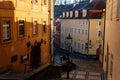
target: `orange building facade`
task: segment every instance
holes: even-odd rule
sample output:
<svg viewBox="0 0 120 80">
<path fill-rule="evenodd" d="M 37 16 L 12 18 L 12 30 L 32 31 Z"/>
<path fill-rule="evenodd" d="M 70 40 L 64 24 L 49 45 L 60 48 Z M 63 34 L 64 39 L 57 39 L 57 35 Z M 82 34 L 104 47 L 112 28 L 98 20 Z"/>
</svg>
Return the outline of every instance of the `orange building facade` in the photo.
<svg viewBox="0 0 120 80">
<path fill-rule="evenodd" d="M 10 0 L 8 1 L 0 0 L 0 73 L 1 73 L 8 70 L 20 71 L 21 72 L 25 71 L 25 67 L 26 67 L 26 71 L 30 70 L 30 69 L 50 63 L 50 1 L 48 0 Z"/>
</svg>

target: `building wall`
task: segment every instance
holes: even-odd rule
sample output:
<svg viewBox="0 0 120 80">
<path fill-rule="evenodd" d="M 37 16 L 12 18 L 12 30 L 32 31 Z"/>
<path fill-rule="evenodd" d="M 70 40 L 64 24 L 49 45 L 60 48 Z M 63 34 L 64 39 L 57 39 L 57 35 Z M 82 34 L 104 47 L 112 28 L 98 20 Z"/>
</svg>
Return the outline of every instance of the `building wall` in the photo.
<svg viewBox="0 0 120 80">
<path fill-rule="evenodd" d="M 67 45 L 65 45 L 65 41 L 66 37 L 70 34 L 72 38 L 72 51 L 77 52 L 79 52 L 85 54 L 87 53 L 87 50 L 85 48 L 85 44 L 88 40 L 88 20 L 86 19 L 61 19 L 61 48 L 66 49 L 67 49 Z"/>
<path fill-rule="evenodd" d="M 101 46 L 102 44 L 101 36 L 103 35 L 99 35 L 99 31 L 103 32 L 102 31 L 102 24 L 101 19 L 89 19 L 89 24 L 90 22 L 89 29 L 89 45 L 90 43 L 89 47 L 89 54 L 93 54 L 96 55 L 96 51 L 100 44 Z M 100 25 L 98 24 L 101 23 Z M 92 42 L 90 42 L 90 41 L 91 41 Z"/>
<path fill-rule="evenodd" d="M 46 0 L 46 4 L 42 4 L 41 0 L 37 0 L 39 1 L 36 3 L 30 1 L 32 0 L 25 1 L 27 0 L 11 0 L 9 1 L 0 1 L 0 36 L 0 72 L 7 71 L 5 70 L 10 69 L 18 71 L 24 71 L 25 65 L 23 64 L 30 64 L 31 48 L 32 44 L 33 46 L 35 42 L 40 42 L 42 38 L 43 39 L 43 43 L 41 45 L 41 61 L 41 65 L 46 65 L 44 64 L 50 63 L 50 17 L 49 10 L 50 12 L 49 6 L 50 8 L 49 0 Z M 2 36 L 2 23 L 3 19 L 10 19 L 11 23 L 11 39 L 7 41 L 3 41 Z M 25 22 L 25 36 L 23 38 L 19 38 L 18 35 L 19 35 L 18 30 L 18 20 L 24 20 Z M 33 35 L 33 20 L 37 20 L 38 26 L 38 33 L 37 35 Z M 21 62 L 21 55 L 23 55 L 27 53 L 29 57 L 29 59 L 28 60 L 22 63 Z M 43 30 L 42 26 L 43 24 L 43 20 L 47 21 L 46 22 L 46 32 L 44 35 L 42 30 Z M 13 62 L 11 62 L 11 57 L 17 55 L 17 60 Z M 27 47 L 27 42 L 30 42 L 30 47 Z M 29 65 L 27 70 L 31 67 Z"/>
<path fill-rule="evenodd" d="M 60 49 L 60 34 L 61 26 L 61 22 L 59 18 L 56 18 L 54 24 L 55 22 L 54 27 L 54 46 L 56 49 Z"/>
<path fill-rule="evenodd" d="M 120 59 L 119 55 L 120 57 L 120 51 L 119 49 L 120 45 L 119 47 L 120 42 L 120 38 L 119 36 L 120 32 L 120 28 L 119 25 L 120 27 L 120 23 L 119 19 L 120 21 L 119 13 L 120 15 L 119 11 L 120 9 L 116 9 L 119 8 L 120 8 L 119 4 L 120 6 L 120 4 L 119 0 L 115 1 L 117 0 L 113 0 L 109 1 L 109 0 L 107 1 L 106 16 L 106 20 L 105 35 L 105 43 L 104 58 L 104 63 L 103 67 L 106 74 L 107 76 L 108 74 L 108 80 L 119 80 L 120 78 L 119 74 L 120 72 L 120 67 L 119 69 L 120 63 Z"/>
</svg>

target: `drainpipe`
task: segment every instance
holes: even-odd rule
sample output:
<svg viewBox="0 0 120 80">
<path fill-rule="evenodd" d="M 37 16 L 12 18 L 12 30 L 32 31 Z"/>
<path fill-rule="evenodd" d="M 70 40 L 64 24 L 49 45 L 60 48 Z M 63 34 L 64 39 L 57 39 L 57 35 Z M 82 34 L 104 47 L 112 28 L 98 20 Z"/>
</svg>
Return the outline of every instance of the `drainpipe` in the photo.
<svg viewBox="0 0 120 80">
<path fill-rule="evenodd" d="M 103 40 L 103 49 L 102 62 L 102 66 L 104 69 L 104 65 L 103 65 L 104 63 L 104 59 L 105 55 L 104 57 L 105 51 L 105 36 L 106 32 L 105 34 L 106 30 L 106 8 L 105 6 L 105 10 L 104 13 L 105 11 L 104 16 L 104 27 Z M 105 78 L 106 77 L 106 80 L 107 80 L 107 78 L 105 75 L 105 73 L 103 69 L 102 80 L 104 80 Z M 106 7 L 107 5 L 107 0 L 106 1 Z"/>
<path fill-rule="evenodd" d="M 102 62 L 102 66 L 103 68 L 104 58 L 104 54 L 105 50 L 104 52 L 105 48 L 105 38 L 106 26 L 106 8 L 105 6 L 105 10 L 104 13 L 105 11 L 104 16 L 104 27 L 103 40 L 103 49 Z M 106 7 L 107 5 L 107 0 L 106 1 Z"/>
<path fill-rule="evenodd" d="M 55 63 L 54 62 L 54 53 L 53 40 L 54 40 L 53 35 L 54 22 L 54 0 L 51 0 L 50 5 L 50 11 L 51 9 L 50 14 L 50 21 L 51 25 L 50 34 L 51 34 L 50 37 L 50 47 L 51 59 L 51 64 Z"/>
<path fill-rule="evenodd" d="M 88 49 L 87 54 L 89 54 L 89 42 L 90 38 L 89 40 L 90 34 L 90 21 L 88 17 Z"/>
</svg>

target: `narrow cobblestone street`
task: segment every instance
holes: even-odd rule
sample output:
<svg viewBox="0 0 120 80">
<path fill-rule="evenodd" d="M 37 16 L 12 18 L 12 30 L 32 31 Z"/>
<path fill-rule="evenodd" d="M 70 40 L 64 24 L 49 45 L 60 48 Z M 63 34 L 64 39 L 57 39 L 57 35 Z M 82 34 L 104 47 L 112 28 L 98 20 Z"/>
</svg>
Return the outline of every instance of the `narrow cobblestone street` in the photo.
<svg viewBox="0 0 120 80">
<path fill-rule="evenodd" d="M 70 77 L 70 79 L 75 80 L 103 80 L 102 77 L 102 73 L 103 71 L 101 66 L 98 61 L 94 61 L 82 60 L 75 60 L 73 61 L 77 66 L 78 67 L 74 70 L 70 71 L 69 75 Z M 62 73 L 62 78 L 66 78 L 66 73 L 64 73 L 66 72 Z"/>
</svg>

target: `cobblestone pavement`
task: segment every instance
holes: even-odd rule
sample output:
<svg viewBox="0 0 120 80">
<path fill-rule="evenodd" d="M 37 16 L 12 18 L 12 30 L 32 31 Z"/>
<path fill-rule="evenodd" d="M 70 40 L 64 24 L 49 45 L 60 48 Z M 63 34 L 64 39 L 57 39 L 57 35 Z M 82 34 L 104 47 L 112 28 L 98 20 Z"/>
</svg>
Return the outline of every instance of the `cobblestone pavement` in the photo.
<svg viewBox="0 0 120 80">
<path fill-rule="evenodd" d="M 72 61 L 77 65 L 77 68 L 74 70 L 70 71 L 69 75 L 70 79 L 75 80 L 103 80 L 102 76 L 102 72 L 103 72 L 102 68 L 98 61 L 94 61 L 82 60 L 76 60 Z M 63 73 L 62 74 L 62 78 L 66 78 L 66 72 L 65 72 Z"/>
</svg>

